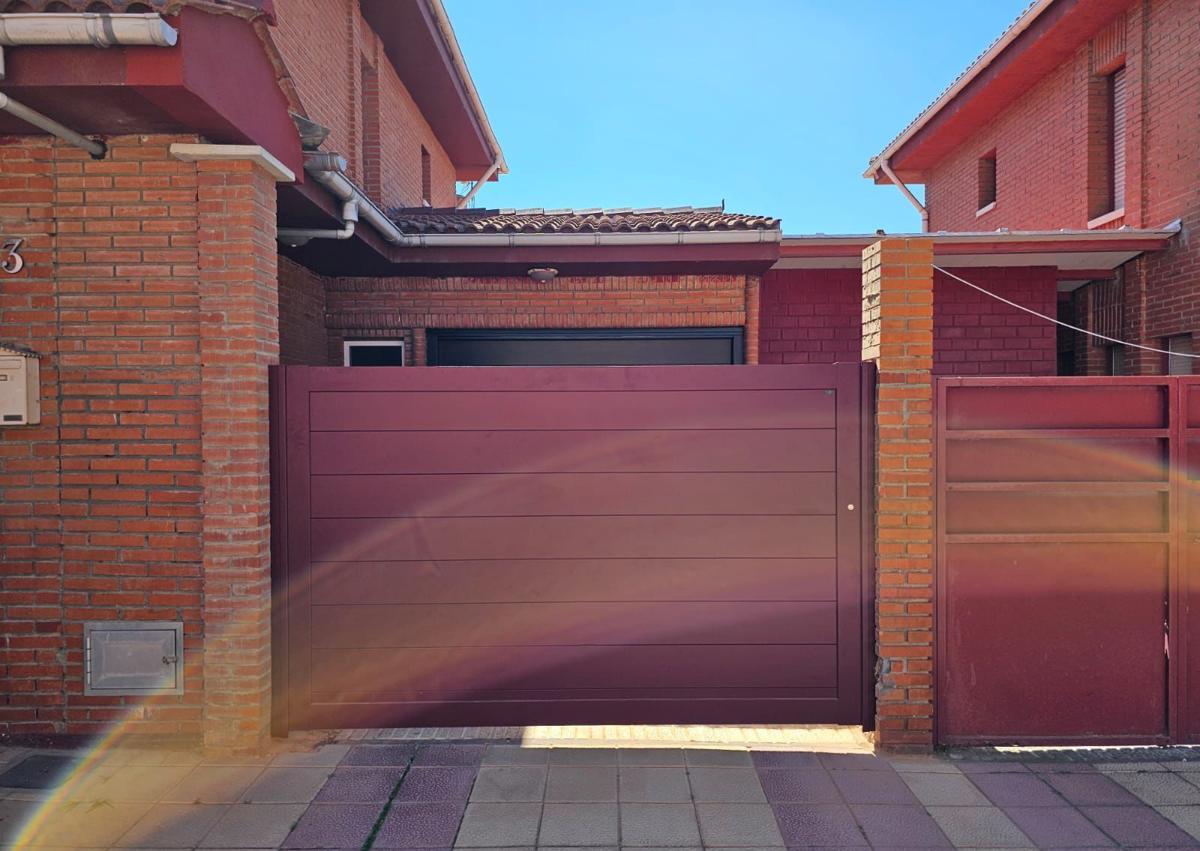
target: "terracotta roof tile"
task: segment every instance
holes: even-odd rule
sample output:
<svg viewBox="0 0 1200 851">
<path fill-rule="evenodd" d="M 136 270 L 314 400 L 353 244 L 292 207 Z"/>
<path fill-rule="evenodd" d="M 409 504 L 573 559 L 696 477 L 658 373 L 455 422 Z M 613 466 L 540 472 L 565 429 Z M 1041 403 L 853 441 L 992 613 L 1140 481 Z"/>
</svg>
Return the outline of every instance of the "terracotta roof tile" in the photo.
<svg viewBox="0 0 1200 851">
<path fill-rule="evenodd" d="M 687 231 L 775 230 L 781 223 L 775 218 L 725 212 L 721 207 L 699 208 L 680 207 L 639 209 L 569 209 L 557 210 L 531 209 L 519 210 L 503 209 L 399 208 L 389 213 L 402 232 L 415 234 L 558 233 L 627 233 Z"/>
</svg>

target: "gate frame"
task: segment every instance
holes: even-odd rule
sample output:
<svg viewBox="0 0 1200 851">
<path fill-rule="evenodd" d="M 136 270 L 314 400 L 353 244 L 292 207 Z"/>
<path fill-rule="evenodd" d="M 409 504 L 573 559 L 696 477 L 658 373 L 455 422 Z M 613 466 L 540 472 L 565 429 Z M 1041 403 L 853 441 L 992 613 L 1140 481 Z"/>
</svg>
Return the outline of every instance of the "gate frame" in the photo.
<svg viewBox="0 0 1200 851">
<path fill-rule="evenodd" d="M 943 461 L 947 444 L 946 403 L 948 390 L 955 387 L 1050 387 L 1145 386 L 1166 388 L 1166 426 L 1158 437 L 1167 441 L 1167 531 L 1163 534 L 1168 551 L 1165 636 L 1166 672 L 1164 687 L 1166 715 L 1161 736 L 1152 737 L 1054 738 L 1037 740 L 1037 744 L 1054 745 L 1088 744 L 1096 746 L 1130 744 L 1161 745 L 1190 743 L 1184 723 L 1189 712 L 1200 708 L 1188 706 L 1187 693 L 1189 648 L 1186 639 L 1189 616 L 1187 609 L 1187 510 L 1190 491 L 1188 480 L 1187 449 L 1189 439 L 1200 441 L 1200 425 L 1188 427 L 1187 402 L 1190 387 L 1200 389 L 1200 376 L 1099 376 L 975 377 L 943 376 L 934 378 L 935 564 L 935 643 L 934 652 L 937 692 L 945 693 L 948 655 L 946 549 L 948 544 L 945 519 L 947 486 Z M 938 700 L 934 704 L 935 745 L 952 746 L 977 742 L 945 740 Z M 1059 429 L 1069 437 L 1095 437 L 1098 429 Z M 1023 536 L 1013 533 L 1012 541 L 1021 544 Z"/>
</svg>

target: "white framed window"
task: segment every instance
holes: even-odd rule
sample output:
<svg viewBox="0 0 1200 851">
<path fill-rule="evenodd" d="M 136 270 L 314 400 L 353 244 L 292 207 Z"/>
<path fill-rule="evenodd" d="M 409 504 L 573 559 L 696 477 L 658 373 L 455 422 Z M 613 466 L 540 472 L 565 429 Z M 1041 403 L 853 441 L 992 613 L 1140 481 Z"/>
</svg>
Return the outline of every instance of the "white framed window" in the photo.
<svg viewBox="0 0 1200 851">
<path fill-rule="evenodd" d="M 345 340 L 343 346 L 343 365 L 352 367 L 359 366 L 405 366 L 404 344 L 402 340 L 370 339 L 372 340 Z"/>
</svg>

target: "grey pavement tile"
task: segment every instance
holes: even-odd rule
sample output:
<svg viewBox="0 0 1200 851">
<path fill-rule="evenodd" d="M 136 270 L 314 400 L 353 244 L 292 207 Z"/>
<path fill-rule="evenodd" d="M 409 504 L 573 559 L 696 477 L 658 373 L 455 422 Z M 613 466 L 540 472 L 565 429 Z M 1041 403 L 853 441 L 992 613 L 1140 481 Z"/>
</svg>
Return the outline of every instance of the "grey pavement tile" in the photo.
<svg viewBox="0 0 1200 851">
<path fill-rule="evenodd" d="M 278 848 L 304 813 L 307 806 L 300 804 L 236 804 L 231 806 L 198 846 L 202 848 L 243 849 L 250 848 Z"/>
<path fill-rule="evenodd" d="M 938 773 L 957 774 L 961 773 L 956 765 L 945 758 L 938 756 L 885 755 L 884 759 L 898 772 L 915 773 Z"/>
<path fill-rule="evenodd" d="M 1200 839 L 1200 806 L 1157 806 L 1156 810 L 1194 838 Z"/>
<path fill-rule="evenodd" d="M 414 744 L 399 744 L 397 745 L 360 745 L 352 747 L 342 760 L 340 765 L 347 766 L 406 766 L 414 755 L 416 748 Z"/>
<path fill-rule="evenodd" d="M 867 842 L 850 810 L 843 804 L 777 804 L 773 808 L 783 840 L 789 848 L 808 847 L 857 847 L 866 846 Z"/>
<path fill-rule="evenodd" d="M 543 800 L 547 774 L 547 766 L 486 766 L 479 769 L 470 797 L 470 801 L 499 802 L 530 802 Z"/>
<path fill-rule="evenodd" d="M 1057 791 L 1070 803 L 1076 806 L 1116 806 L 1137 805 L 1143 802 L 1121 785 L 1103 774 L 1074 773 L 1041 775 L 1043 779 Z"/>
<path fill-rule="evenodd" d="M 611 748 L 593 748 L 583 747 L 579 748 L 561 747 L 552 748 L 548 761 L 552 765 L 575 765 L 616 766 L 618 762 L 618 750 Z"/>
<path fill-rule="evenodd" d="M 661 766 L 636 766 L 621 768 L 619 778 L 619 797 L 622 802 L 655 803 L 691 803 L 692 795 L 688 780 L 688 773 L 683 767 Z"/>
<path fill-rule="evenodd" d="M 1031 848 L 1031 840 L 1000 810 L 994 807 L 930 806 L 927 810 L 955 847 L 984 848 Z"/>
<path fill-rule="evenodd" d="M 486 749 L 483 760 L 483 765 L 546 765 L 549 761 L 551 750 L 547 748 L 532 748 L 508 744 L 489 744 Z"/>
<path fill-rule="evenodd" d="M 333 772 L 330 768 L 286 767 L 269 767 L 247 788 L 242 797 L 243 803 L 310 803 Z"/>
<path fill-rule="evenodd" d="M 749 751 L 745 750 L 698 749 L 685 749 L 684 754 L 686 764 L 690 767 L 754 767 Z"/>
<path fill-rule="evenodd" d="M 619 814 L 617 803 L 548 803 L 544 806 L 538 841 L 539 846 L 551 845 L 572 846 L 601 846 L 617 844 L 619 837 Z"/>
<path fill-rule="evenodd" d="M 702 839 L 705 846 L 781 846 L 783 842 L 772 808 L 765 804 L 701 802 L 696 804 Z"/>
<path fill-rule="evenodd" d="M 93 788 L 89 797 L 93 800 L 105 800 L 115 802 L 156 802 L 193 770 L 190 766 L 141 766 L 129 765 L 118 769 L 104 781 Z"/>
<path fill-rule="evenodd" d="M 1081 807 L 1080 811 L 1118 843 L 1125 847 L 1197 847 L 1197 841 L 1165 817 L 1149 807 L 1143 806 L 1117 807 Z"/>
<path fill-rule="evenodd" d="M 1029 762 L 1024 764 L 1028 770 L 1036 774 L 1081 774 L 1096 773 L 1097 769 L 1094 764 L 1082 762 Z"/>
<path fill-rule="evenodd" d="M 487 746 L 483 744 L 462 744 L 436 743 L 421 746 L 413 760 L 413 765 L 430 766 L 477 766 L 481 764 Z"/>
<path fill-rule="evenodd" d="M 196 767 L 162 796 L 163 803 L 233 803 L 239 801 L 247 788 L 255 781 L 264 769 L 260 766 L 215 766 L 201 765 Z"/>
<path fill-rule="evenodd" d="M 265 754 L 251 754 L 223 752 L 213 752 L 205 755 L 200 761 L 199 765 L 236 766 L 249 766 L 256 765 L 264 768 L 270 761 L 271 757 Z"/>
<path fill-rule="evenodd" d="M 395 797 L 396 801 L 434 803 L 441 802 L 456 802 L 464 805 L 471 792 L 477 771 L 474 767 L 414 767 L 409 769 Z"/>
<path fill-rule="evenodd" d="M 683 766 L 685 762 L 684 751 L 680 748 L 623 748 L 618 751 L 618 765 L 623 766 Z"/>
<path fill-rule="evenodd" d="M 967 775 L 982 774 L 1028 773 L 1029 769 L 1019 762 L 1004 762 L 998 761 L 994 762 L 982 761 L 957 761 L 952 763 Z"/>
<path fill-rule="evenodd" d="M 828 769 L 855 770 L 892 771 L 890 764 L 885 760 L 873 754 L 849 753 L 821 753 L 819 758 L 823 766 Z"/>
<path fill-rule="evenodd" d="M 951 843 L 925 809 L 919 806 L 867 804 L 863 805 L 851 805 L 851 810 L 870 843 L 874 846 L 949 847 Z"/>
<path fill-rule="evenodd" d="M 0 843 L 10 843 L 15 842 L 25 826 L 34 815 L 41 810 L 41 803 L 30 801 L 0 800 Z"/>
<path fill-rule="evenodd" d="M 1052 806 L 1061 806 L 1067 802 L 1039 777 L 1027 772 L 1023 773 L 977 774 L 970 775 L 973 782 L 991 802 L 1001 807 Z"/>
<path fill-rule="evenodd" d="M 145 802 L 120 802 L 96 801 L 92 802 L 69 802 L 62 804 L 52 803 L 44 818 L 37 819 L 25 837 L 31 846 L 111 846 L 151 809 L 152 804 Z"/>
<path fill-rule="evenodd" d="M 1112 843 L 1105 834 L 1089 821 L 1076 809 L 1063 805 L 1055 807 L 1012 807 L 1004 808 L 1005 813 L 1030 839 L 1039 848 L 1062 848 L 1111 847 Z"/>
<path fill-rule="evenodd" d="M 793 769 L 760 769 L 758 773 L 760 782 L 767 799 L 772 802 L 813 803 L 842 803 L 841 795 L 828 772 L 821 768 L 797 768 Z"/>
<path fill-rule="evenodd" d="M 613 802 L 617 800 L 618 780 L 618 768 L 610 766 L 550 766 L 544 799 L 548 802 Z"/>
<path fill-rule="evenodd" d="M 767 803 L 757 772 L 751 768 L 711 768 L 695 767 L 688 770 L 688 777 L 691 785 L 693 801 L 699 802 L 754 803 Z"/>
<path fill-rule="evenodd" d="M 811 752 L 783 751 L 751 751 L 752 764 L 761 769 L 821 768 L 821 764 L 818 754 Z"/>
<path fill-rule="evenodd" d="M 458 803 L 393 802 L 371 847 L 385 849 L 431 848 L 449 848 L 454 842 L 464 811 L 464 804 Z M 533 844 L 531 839 L 527 844 Z"/>
<path fill-rule="evenodd" d="M 846 802 L 850 804 L 885 804 L 914 805 L 918 803 L 918 799 L 900 777 L 893 771 L 874 771 L 842 770 L 838 769 L 829 772 Z"/>
<path fill-rule="evenodd" d="M 289 849 L 359 849 L 363 847 L 382 811 L 383 804 L 317 804 L 310 806 L 286 840 L 283 847 Z"/>
<path fill-rule="evenodd" d="M 350 767 L 335 770 L 318 792 L 315 801 L 322 803 L 359 804 L 384 803 L 390 799 L 404 770 L 399 767 Z"/>
<path fill-rule="evenodd" d="M 1169 772 L 1122 772 L 1107 775 L 1113 780 L 1145 802 L 1155 806 L 1162 805 L 1189 806 L 1200 805 L 1200 789 L 1188 781 L 1181 775 Z"/>
<path fill-rule="evenodd" d="M 1160 771 L 1175 770 L 1189 770 L 1183 767 L 1188 763 L 1162 763 L 1150 761 L 1152 762 L 1133 762 L 1095 763 L 1094 767 L 1099 771 L 1108 773 L 1115 772 Z M 1200 766 L 1193 763 L 1191 770 L 1200 770 Z M 1181 766 L 1177 769 L 1173 766 Z"/>
<path fill-rule="evenodd" d="M 899 775 L 920 802 L 926 806 L 984 806 L 991 803 L 968 778 L 962 774 L 928 773 L 912 773 L 904 770 Z"/>
<path fill-rule="evenodd" d="M 669 846 L 699 846 L 701 842 L 695 807 L 691 804 L 649 804 L 629 803 L 620 805 L 621 837 L 622 846 L 650 847 Z"/>
<path fill-rule="evenodd" d="M 343 760 L 351 749 L 351 745 L 343 744 L 327 744 L 306 752 L 290 752 L 277 755 L 272 761 L 272 766 L 335 767 Z"/>
<path fill-rule="evenodd" d="M 115 844 L 120 848 L 193 848 L 198 845 L 230 807 L 224 804 L 163 804 L 159 803 L 148 810 Z"/>
<path fill-rule="evenodd" d="M 479 802 L 468 805 L 454 847 L 495 847 L 532 845 L 536 843 L 542 808 L 541 803 L 503 803 Z"/>
</svg>

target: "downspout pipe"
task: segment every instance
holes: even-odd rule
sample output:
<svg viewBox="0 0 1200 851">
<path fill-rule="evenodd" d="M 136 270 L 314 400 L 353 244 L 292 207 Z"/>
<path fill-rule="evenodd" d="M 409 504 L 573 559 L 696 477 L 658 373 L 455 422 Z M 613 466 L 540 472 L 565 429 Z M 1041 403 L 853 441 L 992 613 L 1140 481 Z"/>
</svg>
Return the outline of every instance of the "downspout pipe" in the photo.
<svg viewBox="0 0 1200 851">
<path fill-rule="evenodd" d="M 879 169 L 888 177 L 891 182 L 897 186 L 909 201 L 920 213 L 922 226 L 920 231 L 928 232 L 930 223 L 928 210 L 916 197 L 907 186 L 892 170 L 889 159 L 882 159 L 879 163 Z"/>
<path fill-rule="evenodd" d="M 280 228 L 277 233 L 277 240 L 293 247 L 299 247 L 314 239 L 324 239 L 345 240 L 349 239 L 354 235 L 359 217 L 359 206 L 357 200 L 351 199 L 344 203 L 342 212 L 343 226 L 339 229 Z"/>
<path fill-rule="evenodd" d="M 104 143 L 84 136 L 49 117 L 19 102 L 0 92 L 0 110 L 8 113 L 87 152 L 95 159 L 103 159 L 107 152 L 107 147 Z"/>
</svg>

